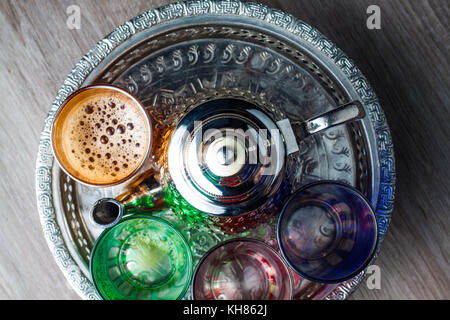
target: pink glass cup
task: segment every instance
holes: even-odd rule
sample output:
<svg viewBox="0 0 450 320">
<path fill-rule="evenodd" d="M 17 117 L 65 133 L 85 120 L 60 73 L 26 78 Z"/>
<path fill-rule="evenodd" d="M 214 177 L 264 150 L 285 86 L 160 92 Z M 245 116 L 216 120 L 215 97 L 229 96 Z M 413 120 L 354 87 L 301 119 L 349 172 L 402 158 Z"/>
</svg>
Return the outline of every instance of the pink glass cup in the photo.
<svg viewBox="0 0 450 320">
<path fill-rule="evenodd" d="M 192 289 L 193 298 L 197 300 L 288 300 L 292 298 L 292 279 L 286 263 L 273 249 L 264 243 L 256 240 L 239 238 L 226 241 L 208 251 L 198 264 L 195 272 Z"/>
</svg>

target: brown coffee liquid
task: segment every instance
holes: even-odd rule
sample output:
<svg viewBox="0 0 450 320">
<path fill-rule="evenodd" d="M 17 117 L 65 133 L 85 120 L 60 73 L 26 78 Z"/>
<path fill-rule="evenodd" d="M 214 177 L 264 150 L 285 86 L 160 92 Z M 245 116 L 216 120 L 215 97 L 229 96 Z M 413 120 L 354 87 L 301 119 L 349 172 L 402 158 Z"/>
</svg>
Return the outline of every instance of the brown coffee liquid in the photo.
<svg viewBox="0 0 450 320">
<path fill-rule="evenodd" d="M 68 167 L 73 169 L 77 178 L 88 183 L 97 184 L 112 184 L 127 177 L 137 169 L 145 157 L 149 146 L 149 129 L 146 116 L 136 101 L 125 95 L 111 91 L 106 95 L 106 91 L 100 94 L 90 95 L 80 101 L 65 115 L 61 140 Z"/>
</svg>

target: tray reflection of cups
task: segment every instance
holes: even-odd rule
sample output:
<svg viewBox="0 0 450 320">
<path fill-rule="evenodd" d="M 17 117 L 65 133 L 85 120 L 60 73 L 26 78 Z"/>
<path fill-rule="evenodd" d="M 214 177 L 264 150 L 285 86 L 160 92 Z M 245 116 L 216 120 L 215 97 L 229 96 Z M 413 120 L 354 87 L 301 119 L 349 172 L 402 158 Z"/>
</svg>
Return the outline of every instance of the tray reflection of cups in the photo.
<svg viewBox="0 0 450 320">
<path fill-rule="evenodd" d="M 96 290 L 103 299 L 110 300 L 175 300 L 183 297 L 189 285 L 192 273 L 192 256 L 188 245 L 181 234 L 168 223 L 161 219 L 149 216 L 132 216 L 123 219 L 113 227 L 105 230 L 98 238 L 91 254 L 90 271 Z"/>
<path fill-rule="evenodd" d="M 278 223 L 277 235 L 282 254 L 293 269 L 302 276 L 313 281 L 327 283 L 337 283 L 353 277 L 363 270 L 371 260 L 376 251 L 378 236 L 376 216 L 365 198 L 358 192 L 352 188 L 343 184 L 329 181 L 323 181 L 310 184 L 297 191 L 288 201 L 281 212 Z"/>
<path fill-rule="evenodd" d="M 292 280 L 287 266 L 274 250 L 262 242 L 250 239 L 233 239 L 220 244 L 209 251 L 201 260 L 194 275 L 193 286 L 193 298 L 197 300 L 263 300 L 292 299 Z"/>
</svg>

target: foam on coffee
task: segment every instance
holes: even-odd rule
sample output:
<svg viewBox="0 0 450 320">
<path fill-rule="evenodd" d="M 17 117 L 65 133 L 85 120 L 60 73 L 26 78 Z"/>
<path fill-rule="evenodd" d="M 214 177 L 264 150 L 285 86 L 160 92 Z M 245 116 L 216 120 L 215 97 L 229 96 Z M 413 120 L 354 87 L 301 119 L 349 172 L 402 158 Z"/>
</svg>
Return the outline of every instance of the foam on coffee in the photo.
<svg viewBox="0 0 450 320">
<path fill-rule="evenodd" d="M 111 184 L 126 178 L 139 167 L 146 155 L 149 144 L 149 128 L 145 113 L 136 100 L 123 93 L 110 90 L 93 90 L 91 93 L 87 92 L 67 113 L 63 117 L 61 141 L 64 156 L 62 162 L 68 162 L 63 167 L 71 168 L 70 173 L 79 179 L 91 184 Z"/>
</svg>

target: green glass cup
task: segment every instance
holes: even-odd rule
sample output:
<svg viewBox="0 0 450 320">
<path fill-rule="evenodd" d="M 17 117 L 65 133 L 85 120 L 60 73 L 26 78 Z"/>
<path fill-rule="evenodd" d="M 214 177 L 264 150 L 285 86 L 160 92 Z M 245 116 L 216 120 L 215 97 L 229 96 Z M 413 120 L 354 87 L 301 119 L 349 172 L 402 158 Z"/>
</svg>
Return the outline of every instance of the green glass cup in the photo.
<svg viewBox="0 0 450 320">
<path fill-rule="evenodd" d="M 166 221 L 155 217 L 136 215 L 123 219 L 113 227 L 105 230 L 98 238 L 91 253 L 90 268 L 91 276 L 95 287 L 99 295 L 105 300 L 172 300 L 181 299 L 185 294 L 189 286 L 192 275 L 192 256 L 188 244 L 182 235 Z"/>
</svg>

